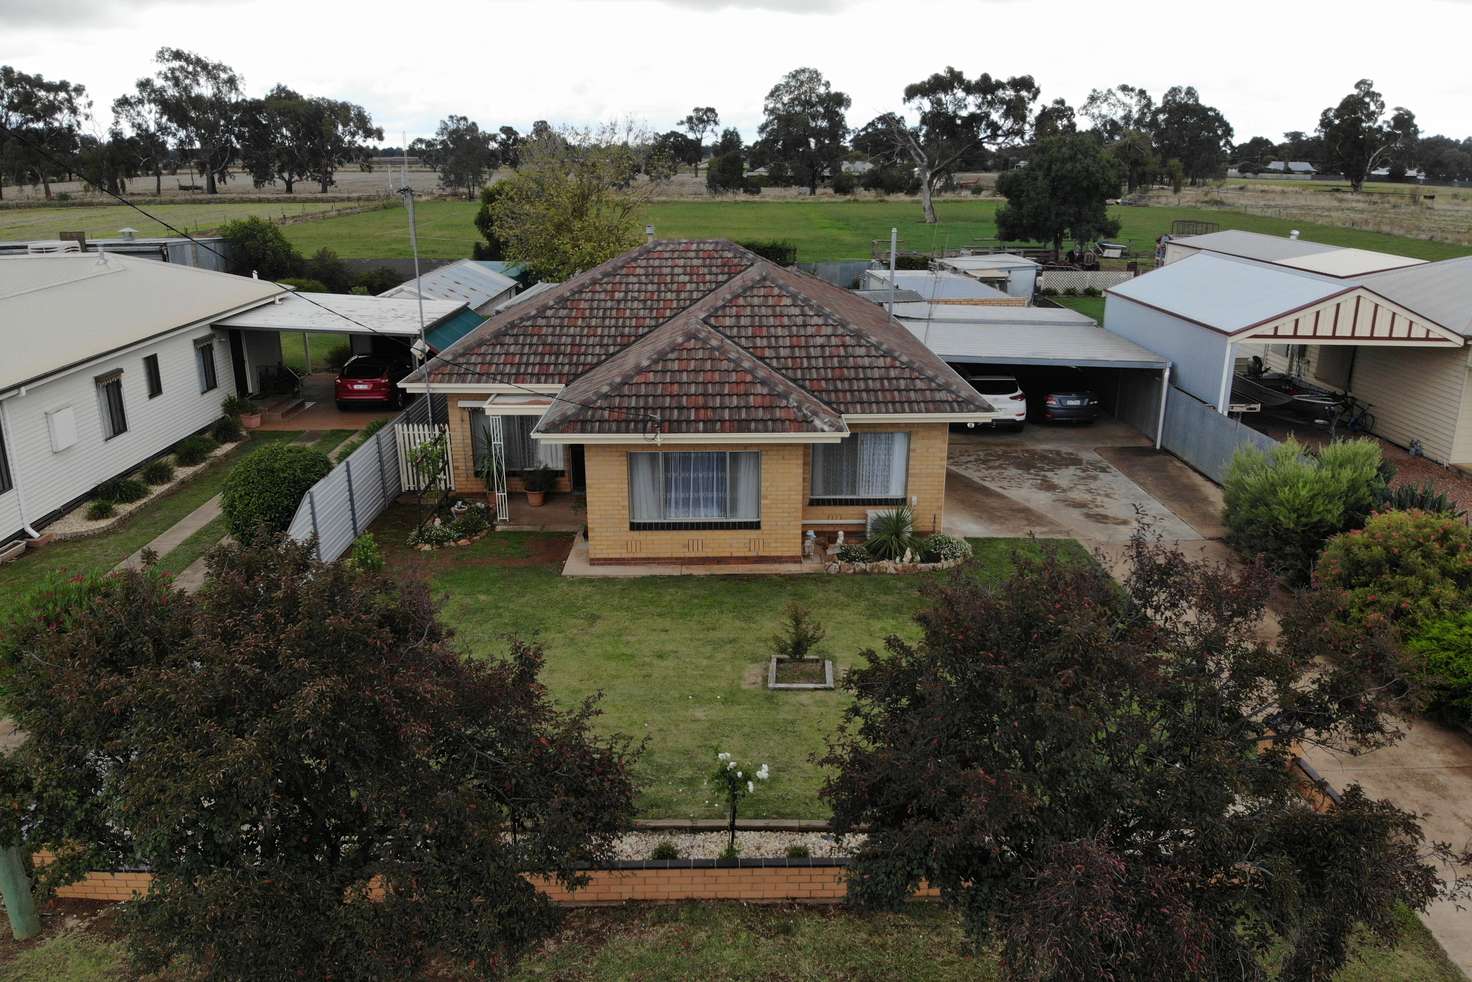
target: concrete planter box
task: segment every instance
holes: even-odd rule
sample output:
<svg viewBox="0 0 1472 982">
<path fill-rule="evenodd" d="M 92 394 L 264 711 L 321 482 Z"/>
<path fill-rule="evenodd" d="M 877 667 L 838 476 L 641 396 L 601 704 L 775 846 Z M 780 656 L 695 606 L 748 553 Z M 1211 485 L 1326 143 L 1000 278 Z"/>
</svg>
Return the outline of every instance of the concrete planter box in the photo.
<svg viewBox="0 0 1472 982">
<path fill-rule="evenodd" d="M 824 681 L 820 683 L 782 683 L 777 681 L 778 658 L 774 655 L 769 662 L 768 680 L 767 687 L 772 690 L 831 690 L 835 688 L 834 681 L 833 662 L 828 659 L 822 659 Z"/>
</svg>

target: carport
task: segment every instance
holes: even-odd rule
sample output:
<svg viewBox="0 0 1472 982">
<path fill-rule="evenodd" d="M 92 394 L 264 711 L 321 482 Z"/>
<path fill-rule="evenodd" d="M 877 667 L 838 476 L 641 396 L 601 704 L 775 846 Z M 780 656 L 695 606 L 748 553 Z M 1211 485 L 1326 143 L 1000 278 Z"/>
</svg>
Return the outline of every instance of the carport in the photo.
<svg viewBox="0 0 1472 982">
<path fill-rule="evenodd" d="M 1025 375 L 1027 369 L 1074 368 L 1086 371 L 1103 404 L 1115 417 L 1132 425 L 1160 444 L 1165 397 L 1170 381 L 1171 361 L 1129 340 L 1097 326 L 1092 319 L 1066 308 L 959 308 L 925 304 L 895 304 L 896 318 L 948 364 L 963 366 L 983 365 Z"/>
<path fill-rule="evenodd" d="M 284 294 L 278 300 L 217 321 L 212 326 L 227 333 L 237 390 L 257 394 L 271 391 L 272 375 L 282 370 L 282 334 L 328 333 L 347 336 L 353 354 L 384 353 L 407 358 L 406 346 L 420 338 L 420 300 L 414 299 L 319 293 L 307 299 L 297 294 Z M 423 300 L 423 325 L 432 347 L 444 347 L 482 322 L 482 318 L 467 309 L 463 302 Z"/>
</svg>

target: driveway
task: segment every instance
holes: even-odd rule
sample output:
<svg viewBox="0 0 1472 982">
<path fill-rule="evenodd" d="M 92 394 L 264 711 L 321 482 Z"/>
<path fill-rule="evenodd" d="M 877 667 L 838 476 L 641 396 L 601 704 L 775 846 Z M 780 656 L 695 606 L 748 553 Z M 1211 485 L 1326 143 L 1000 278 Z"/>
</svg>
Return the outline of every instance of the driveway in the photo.
<svg viewBox="0 0 1472 982">
<path fill-rule="evenodd" d="M 1126 424 L 1104 419 L 1090 426 L 1026 426 L 1020 433 L 977 431 L 951 434 L 945 525 L 952 533 L 975 536 L 1038 536 L 1044 538 L 1074 538 L 1094 547 L 1127 542 L 1134 530 L 1138 515 L 1147 518 L 1165 539 L 1184 542 L 1220 537 L 1220 499 L 1218 489 L 1171 455 L 1154 450 L 1150 440 Z"/>
</svg>

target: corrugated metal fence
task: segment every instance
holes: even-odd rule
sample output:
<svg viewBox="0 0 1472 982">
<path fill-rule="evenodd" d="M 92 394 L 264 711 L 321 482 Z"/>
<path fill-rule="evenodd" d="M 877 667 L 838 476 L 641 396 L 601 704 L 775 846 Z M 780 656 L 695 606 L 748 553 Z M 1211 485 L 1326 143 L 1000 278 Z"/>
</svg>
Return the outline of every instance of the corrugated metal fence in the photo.
<svg viewBox="0 0 1472 982">
<path fill-rule="evenodd" d="M 360 534 L 403 492 L 415 490 L 412 474 L 406 474 L 402 463 L 405 444 L 400 432 L 401 428 L 426 439 L 434 433 L 429 424 L 429 400 L 421 398 L 371 436 L 310 489 L 299 505 L 287 532 L 293 539 L 304 542 L 316 535 L 318 557 L 324 561 L 334 561 L 345 553 Z M 444 399 L 440 397 L 435 401 L 437 429 L 443 431 L 445 427 Z"/>
<path fill-rule="evenodd" d="M 1252 445 L 1267 451 L 1277 445 L 1277 441 L 1243 424 L 1237 419 L 1218 413 L 1214 408 L 1172 385 L 1167 401 L 1161 445 L 1220 485 L 1234 454 L 1239 446 Z"/>
</svg>

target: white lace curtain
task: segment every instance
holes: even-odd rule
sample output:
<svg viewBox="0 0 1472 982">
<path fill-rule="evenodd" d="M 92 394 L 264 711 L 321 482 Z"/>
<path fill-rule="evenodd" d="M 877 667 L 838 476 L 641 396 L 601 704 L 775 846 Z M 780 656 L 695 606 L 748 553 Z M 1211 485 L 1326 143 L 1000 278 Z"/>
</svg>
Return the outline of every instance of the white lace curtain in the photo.
<svg viewBox="0 0 1472 982">
<path fill-rule="evenodd" d="M 501 417 L 506 469 L 512 472 L 544 467 L 560 470 L 565 468 L 564 445 L 550 444 L 533 439 L 531 433 L 541 417 L 528 415 L 507 415 Z M 488 417 L 481 409 L 472 412 L 473 454 L 477 470 L 481 469 L 484 456 L 489 450 L 490 429 Z"/>
<path fill-rule="evenodd" d="M 756 452 L 637 452 L 629 454 L 630 482 L 630 517 L 635 522 L 671 521 L 755 521 L 760 516 L 760 454 Z"/>
<path fill-rule="evenodd" d="M 818 444 L 813 446 L 812 496 L 820 498 L 902 498 L 906 495 L 909 433 L 905 432 L 860 432 L 836 444 Z"/>
</svg>

